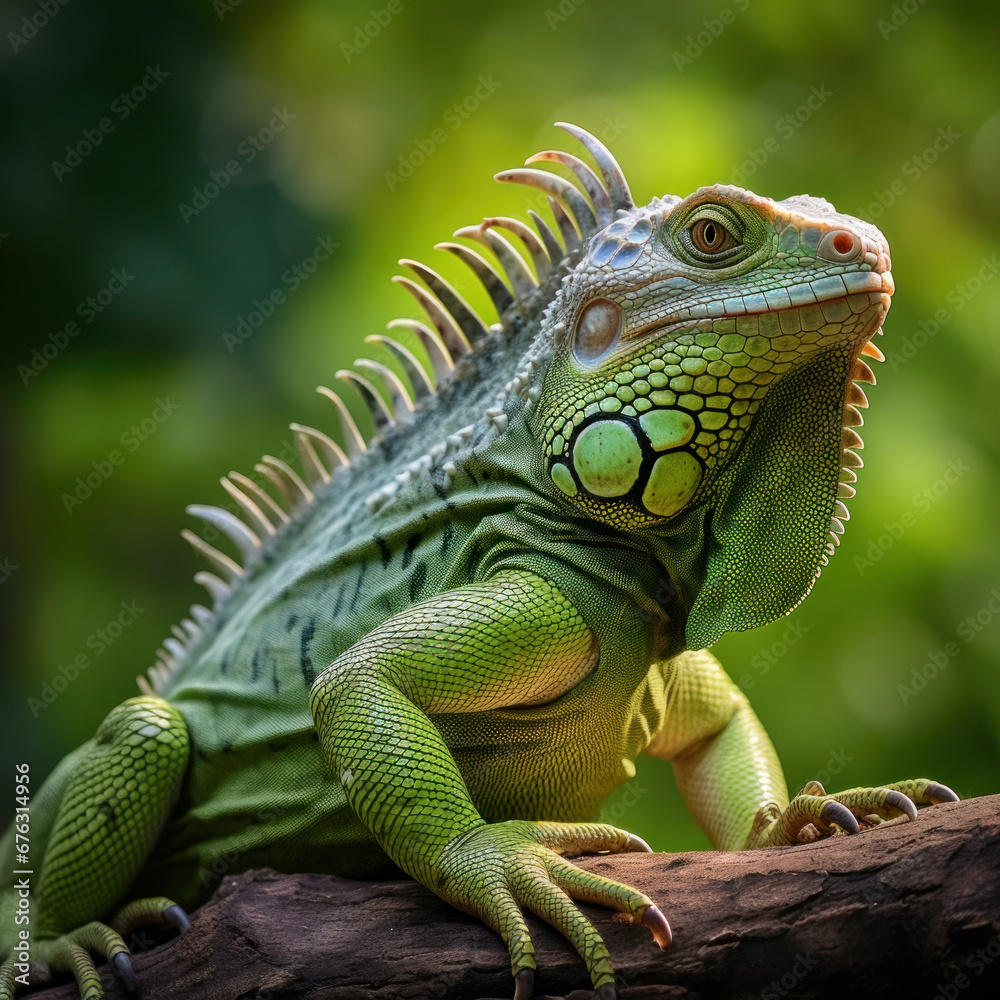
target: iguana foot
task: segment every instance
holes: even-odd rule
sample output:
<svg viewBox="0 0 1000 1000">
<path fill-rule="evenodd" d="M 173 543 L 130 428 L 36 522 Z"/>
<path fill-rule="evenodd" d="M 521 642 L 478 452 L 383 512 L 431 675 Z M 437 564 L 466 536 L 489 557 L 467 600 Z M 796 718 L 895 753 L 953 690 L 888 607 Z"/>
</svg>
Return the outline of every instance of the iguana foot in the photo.
<svg viewBox="0 0 1000 1000">
<path fill-rule="evenodd" d="M 958 796 L 948 787 L 928 779 L 911 779 L 876 787 L 860 787 L 829 795 L 818 781 L 809 782 L 783 811 L 773 804 L 759 810 L 746 846 L 750 848 L 787 845 L 812 841 L 825 836 L 855 833 L 874 826 L 905 822 L 916 818 L 918 805 L 930 805 L 958 800 Z"/>
<path fill-rule="evenodd" d="M 671 934 L 668 922 L 649 898 L 624 884 L 577 868 L 559 855 L 606 852 L 650 851 L 641 839 L 608 825 L 511 821 L 482 826 L 448 844 L 439 860 L 440 882 L 435 887 L 442 897 L 464 911 L 475 914 L 499 933 L 509 949 L 516 1000 L 528 1000 L 533 986 L 534 951 L 521 908 L 526 907 L 564 935 L 585 961 L 599 1000 L 611 1000 L 615 997 L 614 972 L 606 946 L 592 924 L 575 906 L 573 899 L 604 905 L 630 915 L 634 923 L 648 927 L 661 948 L 669 947 Z"/>
<path fill-rule="evenodd" d="M 114 969 L 128 992 L 136 990 L 137 983 L 128 948 L 122 936 L 142 924 L 159 923 L 171 925 L 184 932 L 191 924 L 184 910 L 170 899 L 161 896 L 134 901 L 124 906 L 108 924 L 94 921 L 58 937 L 33 941 L 31 949 L 30 985 L 36 985 L 48 979 L 50 972 L 71 972 L 76 980 L 82 1000 L 100 1000 L 105 996 L 100 976 L 91 955 L 103 956 Z M 0 1000 L 13 1000 L 18 984 L 19 968 L 11 957 L 0 968 Z"/>
</svg>

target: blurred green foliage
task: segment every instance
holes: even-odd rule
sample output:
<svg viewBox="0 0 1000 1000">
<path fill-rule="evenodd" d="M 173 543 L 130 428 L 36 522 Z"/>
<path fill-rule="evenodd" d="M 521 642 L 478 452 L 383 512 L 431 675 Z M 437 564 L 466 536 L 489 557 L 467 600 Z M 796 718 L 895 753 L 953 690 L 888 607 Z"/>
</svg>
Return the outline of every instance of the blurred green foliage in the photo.
<svg viewBox="0 0 1000 1000">
<path fill-rule="evenodd" d="M 987 607 L 1000 584 L 1000 279 L 996 279 L 1000 204 L 1000 78 L 996 71 L 998 14 L 992 3 L 718 1 L 684 4 L 555 0 L 487 5 L 438 0 L 321 0 L 68 4 L 47 20 L 31 0 L 5 9 L 0 57 L 4 149 L 0 155 L 0 267 L 3 278 L 3 570 L 2 761 L 29 760 L 40 774 L 92 733 L 110 707 L 128 696 L 169 627 L 202 592 L 190 580 L 196 561 L 177 536 L 186 502 L 221 500 L 217 476 L 281 448 L 289 419 L 329 426 L 325 405 L 311 390 L 361 353 L 363 339 L 396 315 L 415 315 L 406 293 L 388 283 L 398 257 L 438 258 L 431 245 L 486 214 L 523 214 L 528 194 L 493 184 L 491 174 L 544 147 L 573 145 L 551 122 L 567 118 L 603 135 L 625 168 L 637 200 L 732 180 L 777 199 L 806 191 L 879 224 L 892 244 L 897 293 L 881 345 L 889 357 L 874 388 L 858 495 L 841 549 L 806 602 L 787 620 L 721 641 L 717 650 L 771 732 L 793 787 L 820 773 L 832 788 L 928 774 L 971 796 L 1000 789 L 1000 622 Z M 609 816 L 667 850 L 707 845 L 678 801 L 667 764 L 641 759 L 634 784 L 609 804 Z M 281 276 L 308 256 L 321 236 L 340 246 L 296 291 Z M 244 343 L 223 340 L 275 288 L 287 297 Z M 109 284 L 114 268 L 133 277 L 88 324 L 76 308 Z M 73 320 L 81 328 L 36 375 L 22 368 Z M 33 700 L 82 654 L 89 664 L 51 705 Z M 478 305 L 484 298 L 450 259 L 435 262 Z M 64 497 L 96 470 L 98 487 L 69 511 Z M 142 609 L 132 624 L 108 628 L 126 602 Z M 960 651 L 936 669 L 925 664 L 951 640 Z M 263 134 L 276 110 L 286 112 L 280 133 Z M 177 409 L 157 422 L 158 400 Z"/>
</svg>

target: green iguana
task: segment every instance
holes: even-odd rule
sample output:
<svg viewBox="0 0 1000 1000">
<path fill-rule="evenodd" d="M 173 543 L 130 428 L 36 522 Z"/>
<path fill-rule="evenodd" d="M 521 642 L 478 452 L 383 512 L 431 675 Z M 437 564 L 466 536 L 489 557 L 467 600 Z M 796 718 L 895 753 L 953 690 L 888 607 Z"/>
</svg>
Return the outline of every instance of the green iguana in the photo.
<svg viewBox="0 0 1000 1000">
<path fill-rule="evenodd" d="M 364 359 L 337 376 L 361 392 L 377 432 L 366 444 L 339 395 L 321 387 L 338 411 L 344 449 L 319 430 L 293 424 L 304 473 L 268 455 L 253 479 L 233 472 L 221 481 L 233 506 L 188 508 L 234 542 L 243 566 L 190 531 L 183 533 L 213 569 L 196 576 L 213 600 L 174 628 L 141 690 L 110 713 L 91 741 L 66 758 L 32 798 L 30 821 L 37 866 L 30 882 L 30 923 L 21 923 L 23 886 L 7 877 L 0 999 L 27 981 L 26 931 L 34 971 L 70 970 L 86 1000 L 103 996 L 92 956 L 106 956 L 129 989 L 136 981 L 122 935 L 142 922 L 188 923 L 186 912 L 206 901 L 220 858 L 231 873 L 259 866 L 367 877 L 393 862 L 451 904 L 486 921 L 508 944 L 517 1000 L 531 996 L 535 963 L 524 909 L 551 923 L 578 949 L 602 1000 L 615 996 L 609 951 L 572 900 L 601 903 L 629 915 L 666 948 L 670 927 L 651 899 L 621 883 L 575 868 L 563 855 L 649 849 L 636 835 L 594 821 L 604 798 L 634 774 L 634 758 L 644 751 L 672 762 L 683 797 L 714 845 L 726 851 L 785 844 L 917 815 L 915 805 L 956 799 L 947 787 L 922 779 L 829 795 L 814 781 L 789 802 L 780 763 L 746 698 L 707 650 L 724 632 L 762 626 L 798 606 L 839 542 L 855 475 L 867 364 L 893 293 L 888 244 L 878 229 L 807 195 L 776 201 L 722 184 L 636 206 L 617 162 L 592 134 L 563 123 L 592 155 L 597 172 L 575 155 L 547 150 L 528 160 L 560 165 L 577 181 L 537 168 L 507 170 L 496 179 L 538 187 L 550 204 L 556 225 L 495 217 L 455 234 L 487 246 L 500 270 L 462 243 L 439 244 L 469 266 L 492 298 L 500 323 L 488 326 L 453 287 L 420 262 L 401 260 L 424 284 L 397 276 L 430 320 L 395 320 L 406 340 L 372 337 L 395 355 L 394 367 Z M 12 830 L 0 850 L 5 874 L 15 868 Z"/>
</svg>

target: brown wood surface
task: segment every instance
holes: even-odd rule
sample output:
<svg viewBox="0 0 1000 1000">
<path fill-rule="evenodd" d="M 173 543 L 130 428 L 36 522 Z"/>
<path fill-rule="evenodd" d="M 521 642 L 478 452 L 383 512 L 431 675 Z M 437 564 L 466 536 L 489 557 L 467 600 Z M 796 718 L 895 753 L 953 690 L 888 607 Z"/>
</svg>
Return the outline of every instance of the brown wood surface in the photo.
<svg viewBox="0 0 1000 1000">
<path fill-rule="evenodd" d="M 644 929 L 625 924 L 597 906 L 582 906 L 602 933 L 616 965 L 621 1000 L 726 998 L 921 998 L 947 1000 L 1000 996 L 1000 795 L 922 809 L 917 821 L 796 847 L 730 854 L 714 852 L 589 857 L 578 861 L 583 868 L 609 874 L 650 894 L 669 918 L 675 935 L 672 948 L 662 954 Z M 479 922 L 456 911 L 413 881 L 360 882 L 309 874 L 286 875 L 264 870 L 226 878 L 212 900 L 193 915 L 192 929 L 177 939 L 135 955 L 140 1000 L 238 1000 L 292 998 L 344 1000 L 461 1000 L 513 996 L 507 958 L 499 939 Z M 536 997 L 592 998 L 582 963 L 556 933 L 529 917 L 537 952 Z M 35 996 L 49 1000 L 72 1000 L 76 989 L 66 985 Z M 102 971 L 110 1000 L 127 996 L 106 967 Z"/>
</svg>

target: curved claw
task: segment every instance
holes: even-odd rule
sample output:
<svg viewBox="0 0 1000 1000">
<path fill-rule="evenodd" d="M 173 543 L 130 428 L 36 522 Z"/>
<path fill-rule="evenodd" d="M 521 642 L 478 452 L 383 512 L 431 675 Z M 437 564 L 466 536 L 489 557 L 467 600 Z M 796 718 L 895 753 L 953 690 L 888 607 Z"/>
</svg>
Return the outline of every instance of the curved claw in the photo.
<svg viewBox="0 0 1000 1000">
<path fill-rule="evenodd" d="M 911 820 L 917 819 L 917 807 L 909 797 L 898 791 L 891 790 L 886 793 L 885 805 L 894 809 L 904 814 Z"/>
<path fill-rule="evenodd" d="M 181 933 L 190 928 L 190 919 L 184 910 L 178 905 L 174 904 L 163 911 L 162 915 L 164 922 L 178 928 Z"/>
<path fill-rule="evenodd" d="M 951 789 L 947 786 L 936 782 L 929 782 L 924 791 L 924 795 L 933 804 L 938 804 L 944 802 L 955 802 L 960 801 L 959 796 Z"/>
<path fill-rule="evenodd" d="M 603 984 L 597 991 L 598 1000 L 616 1000 L 617 996 L 616 988 L 613 982 Z"/>
<path fill-rule="evenodd" d="M 672 942 L 672 932 L 668 921 L 656 905 L 648 907 L 641 920 L 642 925 L 650 930 L 655 941 L 661 950 L 666 950 Z"/>
<path fill-rule="evenodd" d="M 860 827 L 858 821 L 849 808 L 832 799 L 823 804 L 820 816 L 821 820 L 828 825 L 835 824 L 849 834 L 859 833 Z"/>
<path fill-rule="evenodd" d="M 137 982 L 136 977 L 130 956 L 127 952 L 119 952 L 113 956 L 112 961 L 116 971 L 119 976 L 126 991 L 133 992 L 137 989 Z"/>
<path fill-rule="evenodd" d="M 621 849 L 620 853 L 631 852 L 636 852 L 653 853 L 652 848 L 641 838 L 633 834 L 629 834 L 627 842 Z"/>
<path fill-rule="evenodd" d="M 534 970 L 530 968 L 523 968 L 515 976 L 515 989 L 514 1000 L 531 1000 L 533 995 L 534 977 Z"/>
</svg>

